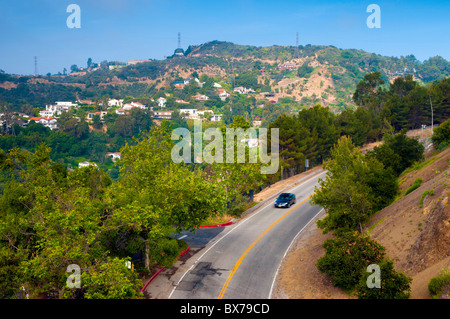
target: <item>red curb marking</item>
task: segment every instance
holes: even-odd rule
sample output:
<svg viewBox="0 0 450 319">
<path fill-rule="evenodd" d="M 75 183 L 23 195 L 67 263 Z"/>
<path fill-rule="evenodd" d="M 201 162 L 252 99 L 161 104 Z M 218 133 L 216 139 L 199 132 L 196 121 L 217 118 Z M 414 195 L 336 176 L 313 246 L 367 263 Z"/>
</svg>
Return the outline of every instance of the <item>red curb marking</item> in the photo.
<svg viewBox="0 0 450 319">
<path fill-rule="evenodd" d="M 162 267 L 154 274 L 144 286 L 141 290 L 141 292 L 144 292 L 150 283 L 167 267 Z M 187 249 L 180 254 L 177 259 L 181 257 L 187 253 L 191 247 L 188 245 Z"/>
<path fill-rule="evenodd" d="M 234 223 L 231 221 L 226 223 L 214 225 L 201 225 L 198 227 L 203 228 L 207 228 L 222 227 L 228 226 Z"/>
</svg>

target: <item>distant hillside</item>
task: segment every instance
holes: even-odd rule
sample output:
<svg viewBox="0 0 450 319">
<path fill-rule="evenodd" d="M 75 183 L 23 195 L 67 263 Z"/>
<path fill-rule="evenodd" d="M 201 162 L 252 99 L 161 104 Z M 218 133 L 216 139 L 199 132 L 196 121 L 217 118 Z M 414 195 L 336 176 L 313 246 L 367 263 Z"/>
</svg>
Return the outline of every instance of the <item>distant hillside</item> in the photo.
<svg viewBox="0 0 450 319">
<path fill-rule="evenodd" d="M 333 46 L 280 46 L 260 47 L 234 44 L 229 42 L 213 41 L 201 45 L 189 46 L 183 55 L 175 54 L 164 60 L 140 60 L 136 63 L 101 62 L 98 67 L 66 75 L 52 75 L 35 77 L 17 76 L 0 73 L 0 100 L 11 104 L 13 108 L 19 110 L 25 103 L 37 108 L 58 100 L 97 99 L 106 95 L 114 97 L 153 95 L 159 88 L 169 86 L 174 80 L 190 77 L 194 74 L 212 76 L 218 81 L 224 81 L 236 86 L 241 85 L 256 90 L 256 99 L 266 99 L 265 93 L 273 93 L 268 99 L 276 101 L 288 97 L 306 106 L 311 106 L 318 102 L 337 110 L 354 107 L 351 97 L 358 83 L 367 72 L 380 71 L 386 82 L 407 74 L 412 74 L 416 80 L 425 83 L 441 79 L 450 76 L 450 63 L 438 55 L 420 63 L 413 55 L 402 57 L 386 57 L 376 54 L 354 49 L 340 49 Z"/>
</svg>

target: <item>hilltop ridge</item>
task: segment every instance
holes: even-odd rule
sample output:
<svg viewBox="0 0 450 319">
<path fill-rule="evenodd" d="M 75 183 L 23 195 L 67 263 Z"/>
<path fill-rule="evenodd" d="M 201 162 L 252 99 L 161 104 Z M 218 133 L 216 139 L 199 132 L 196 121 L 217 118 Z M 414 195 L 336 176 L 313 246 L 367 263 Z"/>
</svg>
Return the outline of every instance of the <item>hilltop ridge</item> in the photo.
<svg viewBox="0 0 450 319">
<path fill-rule="evenodd" d="M 380 71 L 386 83 L 392 82 L 396 77 L 410 75 L 421 83 L 426 83 L 444 78 L 450 75 L 450 63 L 438 55 L 420 63 L 412 54 L 405 57 L 388 57 L 355 49 L 340 49 L 333 46 L 314 45 L 286 46 L 275 45 L 266 47 L 260 47 L 215 40 L 198 45 L 190 45 L 181 55 L 176 49 L 173 55 L 164 60 L 137 60 L 125 62 L 107 61 L 92 64 L 88 69 L 74 66 L 72 72 L 67 75 L 62 74 L 42 76 L 15 76 L 0 72 L 0 100 L 13 104 L 19 99 L 37 108 L 52 103 L 55 96 L 68 100 L 100 98 L 106 95 L 115 97 L 152 95 L 162 88 L 169 87 L 175 80 L 190 77 L 194 74 L 210 76 L 219 82 L 229 83 L 231 89 L 243 83 L 255 91 L 255 99 L 278 101 L 287 97 L 309 107 L 318 102 L 335 110 L 355 107 L 351 97 L 358 82 L 362 80 L 365 74 L 375 71 Z M 236 80 L 244 77 L 252 80 L 239 84 Z"/>
</svg>

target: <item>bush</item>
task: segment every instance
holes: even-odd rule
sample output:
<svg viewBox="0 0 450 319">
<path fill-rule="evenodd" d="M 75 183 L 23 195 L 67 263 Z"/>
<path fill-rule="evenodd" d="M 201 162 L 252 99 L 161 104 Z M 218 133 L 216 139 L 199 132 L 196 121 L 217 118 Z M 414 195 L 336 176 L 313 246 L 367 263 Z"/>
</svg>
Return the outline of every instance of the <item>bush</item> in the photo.
<svg viewBox="0 0 450 319">
<path fill-rule="evenodd" d="M 415 162 L 422 160 L 423 158 L 424 147 L 417 139 L 406 136 L 406 131 L 403 131 L 399 134 L 384 137 L 385 142 L 388 147 L 392 149 L 395 153 L 399 155 L 400 163 L 396 163 L 396 167 L 397 171 L 402 171 L 411 166 Z"/>
<path fill-rule="evenodd" d="M 394 269 L 392 260 L 385 259 L 379 264 L 380 268 L 380 288 L 372 287 L 374 288 L 369 288 L 367 282 L 372 273 L 366 272 L 361 278 L 356 288 L 356 293 L 359 299 L 408 299 L 410 295 L 410 284 L 412 279 L 400 272 L 398 272 Z"/>
<path fill-rule="evenodd" d="M 434 147 L 441 150 L 445 148 L 450 142 L 450 119 L 449 119 L 444 122 L 438 127 L 434 128 L 432 137 L 431 137 Z"/>
<path fill-rule="evenodd" d="M 428 288 L 429 292 L 433 299 L 437 299 L 441 298 L 441 295 L 443 291 L 444 286 L 449 285 L 450 285 L 450 273 L 449 269 L 444 269 L 441 273 L 440 275 L 431 279 L 428 285 Z"/>
<path fill-rule="evenodd" d="M 426 196 L 428 195 L 433 196 L 434 194 L 434 190 L 427 190 L 423 192 L 421 197 L 420 204 L 420 208 L 424 207 L 423 206 L 423 202 Z"/>
<path fill-rule="evenodd" d="M 421 178 L 417 178 L 414 182 L 412 186 L 407 189 L 404 195 L 405 196 L 407 195 L 416 189 L 419 188 L 422 182 L 422 179 Z"/>
<path fill-rule="evenodd" d="M 361 234 L 357 232 L 337 232 L 337 238 L 333 239 L 327 239 L 323 245 L 326 251 L 325 255 L 318 260 L 317 264 L 319 271 L 328 274 L 333 281 L 335 286 L 339 287 L 345 290 L 352 290 L 358 283 L 368 265 L 373 264 L 379 264 L 383 258 L 385 249 L 380 244 Z"/>
</svg>

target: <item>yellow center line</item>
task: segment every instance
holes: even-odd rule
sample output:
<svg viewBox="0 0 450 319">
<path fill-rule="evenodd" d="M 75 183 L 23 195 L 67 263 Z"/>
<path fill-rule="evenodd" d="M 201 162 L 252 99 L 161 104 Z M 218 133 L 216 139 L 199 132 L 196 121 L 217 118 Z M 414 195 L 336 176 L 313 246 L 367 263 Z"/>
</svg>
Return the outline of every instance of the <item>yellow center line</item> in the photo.
<svg viewBox="0 0 450 319">
<path fill-rule="evenodd" d="M 310 199 L 311 196 L 308 196 L 307 198 L 297 205 L 295 206 L 282 216 L 269 226 L 264 232 L 259 235 L 247 249 L 241 256 L 235 264 L 225 283 L 220 291 L 218 298 L 218 299 L 222 299 L 232 278 L 239 267 L 243 260 L 250 251 L 259 241 L 267 232 L 283 219 L 287 216 L 298 207 L 300 206 Z"/>
</svg>

